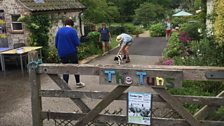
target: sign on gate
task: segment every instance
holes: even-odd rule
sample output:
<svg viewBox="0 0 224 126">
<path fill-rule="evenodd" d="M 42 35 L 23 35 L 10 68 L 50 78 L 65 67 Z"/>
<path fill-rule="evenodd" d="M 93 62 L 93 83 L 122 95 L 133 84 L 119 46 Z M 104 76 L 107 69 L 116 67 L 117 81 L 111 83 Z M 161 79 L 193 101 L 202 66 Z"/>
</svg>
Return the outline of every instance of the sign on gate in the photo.
<svg viewBox="0 0 224 126">
<path fill-rule="evenodd" d="M 100 71 L 100 83 L 103 84 L 113 84 L 124 85 L 143 86 L 152 86 L 177 87 L 181 87 L 181 83 L 183 76 L 183 72 L 181 71 L 170 71 L 152 70 L 137 70 L 123 69 L 125 70 L 119 69 L 107 69 L 109 68 L 103 69 L 103 67 Z"/>
<path fill-rule="evenodd" d="M 152 95 L 150 93 L 136 92 L 129 92 L 128 95 L 128 111 L 127 109 L 128 115 L 128 123 L 138 124 L 147 125 L 151 125 L 151 118 L 152 112 L 151 114 L 152 102 Z"/>
</svg>

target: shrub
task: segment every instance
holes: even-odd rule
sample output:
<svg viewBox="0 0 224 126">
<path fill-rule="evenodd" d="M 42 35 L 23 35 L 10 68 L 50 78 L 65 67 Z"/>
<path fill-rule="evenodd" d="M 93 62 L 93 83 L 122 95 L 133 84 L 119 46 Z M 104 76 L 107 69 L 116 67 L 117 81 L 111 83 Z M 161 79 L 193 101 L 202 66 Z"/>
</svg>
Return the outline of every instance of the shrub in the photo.
<svg viewBox="0 0 224 126">
<path fill-rule="evenodd" d="M 141 23 L 139 20 L 135 19 L 131 22 L 135 25 L 140 25 Z"/>
<path fill-rule="evenodd" d="M 87 36 L 88 40 L 86 43 L 87 44 L 91 43 L 91 45 L 92 43 L 94 47 L 98 49 L 101 49 L 102 48 L 102 44 L 99 42 L 99 37 L 100 33 L 98 32 L 89 32 Z"/>
<path fill-rule="evenodd" d="M 169 40 L 168 46 L 164 51 L 164 56 L 168 58 L 172 58 L 178 56 L 180 56 L 182 52 L 181 47 L 181 43 L 179 39 L 179 34 L 175 32 L 173 33 L 172 34 Z"/>
<path fill-rule="evenodd" d="M 172 19 L 172 23 L 174 27 L 175 29 L 175 27 L 179 27 L 181 23 L 182 25 L 185 21 L 186 22 L 182 17 L 175 17 L 173 18 Z"/>
<path fill-rule="evenodd" d="M 119 35 L 119 34 L 127 32 L 125 28 L 126 27 L 118 26 L 111 26 L 109 29 L 111 34 L 114 35 Z"/>
<path fill-rule="evenodd" d="M 128 24 L 124 25 L 125 28 L 127 33 L 129 34 L 136 35 L 143 33 L 144 30 L 142 30 L 144 29 L 138 26 L 136 26 L 132 24 Z"/>
<path fill-rule="evenodd" d="M 161 63 L 164 65 L 174 65 L 174 61 L 172 59 L 168 59 L 164 61 Z"/>
<path fill-rule="evenodd" d="M 136 26 L 129 24 L 127 24 L 125 25 L 124 26 L 126 33 L 131 34 L 133 34 L 134 30 L 135 32 Z"/>
<path fill-rule="evenodd" d="M 138 27 L 131 33 L 134 35 L 138 35 L 144 32 L 143 28 Z"/>
<path fill-rule="evenodd" d="M 88 57 L 93 55 L 96 54 L 100 53 L 102 51 L 98 48 L 96 48 L 99 38 L 99 32 L 91 32 L 86 36 L 88 37 L 88 41 L 84 42 L 81 42 L 80 46 L 78 48 L 78 54 L 79 60 L 81 60 Z M 57 55 L 57 50 L 54 46 L 50 48 L 48 52 L 48 57 L 47 55 L 46 62 L 49 63 L 57 63 L 59 62 L 58 53 Z"/>
<path fill-rule="evenodd" d="M 81 43 L 81 44 L 78 49 L 78 56 L 80 60 L 84 59 L 95 54 L 97 54 L 101 53 L 101 50 L 95 47 L 95 43 L 93 42 L 90 42 L 86 43 Z"/>
<path fill-rule="evenodd" d="M 50 20 L 50 16 L 47 14 L 41 14 L 43 15 L 37 14 L 31 14 L 33 15 L 25 16 L 21 16 L 18 20 L 25 23 L 26 28 L 28 29 L 30 33 L 29 36 L 29 40 L 30 40 L 29 44 L 32 46 L 41 46 L 43 47 L 42 51 L 43 53 L 43 57 L 45 61 L 48 53 L 49 43 L 48 45 L 49 37 L 48 35 L 50 27 L 52 26 L 52 22 Z"/>
<path fill-rule="evenodd" d="M 87 36 L 88 37 L 88 41 L 94 42 L 98 42 L 99 41 L 99 37 L 100 33 L 98 32 L 89 32 Z"/>
<path fill-rule="evenodd" d="M 181 32 L 179 36 L 180 43 L 181 42 L 185 44 L 189 43 L 192 39 L 187 32 Z"/>
<path fill-rule="evenodd" d="M 89 34 L 87 33 L 91 32 L 98 30 L 96 29 L 96 25 L 92 23 L 86 23 L 84 28 L 85 34 Z"/>
<path fill-rule="evenodd" d="M 215 44 L 214 41 L 214 40 L 205 38 L 199 41 L 194 41 L 190 43 L 191 48 L 192 52 L 192 55 L 188 56 L 189 57 L 185 57 L 179 56 L 180 57 L 175 57 L 175 64 L 178 65 L 187 65 L 187 66 L 191 65 L 196 66 L 194 65 L 201 66 L 223 66 L 224 64 L 224 49 L 221 47 L 217 46 L 216 42 Z"/>
<path fill-rule="evenodd" d="M 165 36 L 165 27 L 162 23 L 159 23 L 151 25 L 149 29 L 150 29 L 150 35 L 153 37 L 158 37 Z"/>
<path fill-rule="evenodd" d="M 178 95 L 184 95 L 199 96 L 210 96 L 215 95 L 209 92 L 203 91 L 203 90 L 198 84 L 202 83 L 201 82 L 191 81 L 183 81 L 183 87 L 181 88 L 170 88 L 169 91 L 171 94 Z M 199 110 L 201 106 L 193 104 L 184 104 L 184 107 L 188 109 L 187 110 L 193 114 L 194 113 Z"/>
<path fill-rule="evenodd" d="M 48 50 L 48 52 L 47 57 L 45 62 L 50 63 L 59 63 L 59 60 L 57 50 L 55 47 L 52 47 L 52 48 Z"/>
<path fill-rule="evenodd" d="M 132 24 L 127 24 L 123 26 L 111 26 L 109 29 L 112 35 L 118 35 L 122 33 L 126 33 L 134 35 L 136 35 L 140 34 L 144 32 L 143 28 L 142 28 L 138 26 L 136 26 Z"/>
<path fill-rule="evenodd" d="M 174 60 L 170 58 L 163 58 L 159 60 L 156 64 L 157 65 L 174 65 Z"/>
<path fill-rule="evenodd" d="M 0 25 L 6 24 L 5 23 L 5 21 L 1 19 L 0 20 Z"/>
<path fill-rule="evenodd" d="M 220 92 L 224 90 L 224 84 L 223 82 L 209 81 L 183 81 L 183 87 L 181 88 L 170 88 L 169 91 L 171 94 L 178 95 L 185 95 L 202 96 L 215 96 L 220 93 Z M 201 106 L 192 104 L 185 104 L 184 106 L 192 113 L 194 113 L 199 110 Z M 223 112 L 222 113 L 223 115 Z"/>
<path fill-rule="evenodd" d="M 0 34 L 0 38 L 7 38 L 6 34 Z"/>
<path fill-rule="evenodd" d="M 201 25 L 199 23 L 195 22 L 191 23 L 185 23 L 180 26 L 181 27 L 180 30 L 182 32 L 186 32 L 192 40 L 200 40 L 201 38 L 201 33 L 197 32 L 199 31 L 197 30 L 201 28 Z"/>
</svg>

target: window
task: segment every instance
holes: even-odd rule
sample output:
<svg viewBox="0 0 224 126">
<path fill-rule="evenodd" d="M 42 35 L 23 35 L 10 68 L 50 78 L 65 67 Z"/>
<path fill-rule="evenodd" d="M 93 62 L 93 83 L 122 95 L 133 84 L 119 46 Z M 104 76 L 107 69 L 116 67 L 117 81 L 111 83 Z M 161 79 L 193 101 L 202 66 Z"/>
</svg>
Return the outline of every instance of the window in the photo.
<svg viewBox="0 0 224 126">
<path fill-rule="evenodd" d="M 12 31 L 22 31 L 23 29 L 22 22 L 19 22 L 18 20 L 20 16 L 21 15 L 12 15 Z"/>
</svg>

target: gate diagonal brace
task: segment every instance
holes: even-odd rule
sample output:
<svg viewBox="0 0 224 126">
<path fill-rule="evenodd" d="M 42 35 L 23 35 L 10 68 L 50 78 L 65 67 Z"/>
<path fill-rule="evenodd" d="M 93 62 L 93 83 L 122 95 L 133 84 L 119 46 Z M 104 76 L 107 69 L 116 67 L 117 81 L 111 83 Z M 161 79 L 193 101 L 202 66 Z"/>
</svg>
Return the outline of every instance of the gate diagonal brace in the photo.
<svg viewBox="0 0 224 126">
<path fill-rule="evenodd" d="M 71 89 L 65 81 L 61 79 L 59 75 L 53 74 L 48 74 L 51 79 L 63 90 L 71 90 Z M 81 110 L 83 113 L 88 113 L 90 110 L 90 108 L 79 98 L 70 98 Z"/>
<path fill-rule="evenodd" d="M 192 126 L 202 126 L 202 123 L 201 125 L 200 121 L 193 117 L 194 116 L 190 114 L 180 103 L 180 102 L 173 97 L 168 92 L 165 88 L 155 88 L 157 87 L 153 88 L 170 106 L 180 115 L 184 118 L 182 119 L 185 119 L 188 123 L 189 124 Z"/>
<path fill-rule="evenodd" d="M 79 119 L 77 123 L 76 122 L 75 126 L 83 126 L 87 125 L 87 124 L 95 119 L 101 111 L 107 107 L 111 102 L 121 96 L 125 90 L 129 88 L 129 86 L 120 85 L 116 87 L 110 94 L 105 97 L 104 98 L 102 101 L 97 104 L 95 108 L 94 108 L 88 113 L 87 114 L 87 115 Z"/>
</svg>

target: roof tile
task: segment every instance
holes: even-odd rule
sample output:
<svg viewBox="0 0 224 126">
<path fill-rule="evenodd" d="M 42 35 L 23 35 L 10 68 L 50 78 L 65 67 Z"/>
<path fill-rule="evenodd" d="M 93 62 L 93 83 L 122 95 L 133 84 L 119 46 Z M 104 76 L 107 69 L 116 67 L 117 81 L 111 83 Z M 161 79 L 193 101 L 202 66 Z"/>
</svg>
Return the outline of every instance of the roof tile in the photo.
<svg viewBox="0 0 224 126">
<path fill-rule="evenodd" d="M 23 6 L 33 12 L 40 11 L 50 11 L 67 10 L 79 10 L 87 8 L 77 0 L 18 0 Z M 41 2 L 37 3 L 34 1 L 43 1 Z"/>
</svg>

